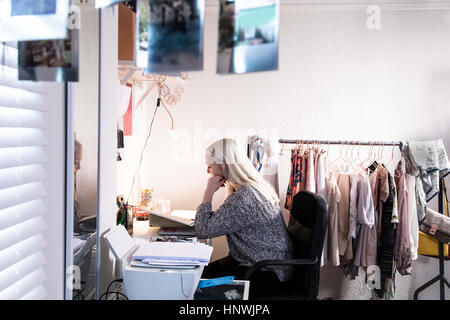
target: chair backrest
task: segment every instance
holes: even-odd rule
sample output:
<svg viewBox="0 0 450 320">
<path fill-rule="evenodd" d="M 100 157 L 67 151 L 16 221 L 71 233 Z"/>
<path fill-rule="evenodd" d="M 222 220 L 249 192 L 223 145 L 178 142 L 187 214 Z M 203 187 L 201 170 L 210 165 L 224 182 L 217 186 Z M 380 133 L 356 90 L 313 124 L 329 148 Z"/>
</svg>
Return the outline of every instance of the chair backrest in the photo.
<svg viewBox="0 0 450 320">
<path fill-rule="evenodd" d="M 288 225 L 288 231 L 292 239 L 295 249 L 294 258 L 299 259 L 313 259 L 317 258 L 317 264 L 313 267 L 305 267 L 303 266 L 295 268 L 294 279 L 295 285 L 304 290 L 304 295 L 310 299 L 314 299 L 318 294 L 320 278 L 320 263 L 328 221 L 328 203 L 324 198 L 314 193 L 305 191 L 301 191 L 293 197 L 291 208 L 291 214 Z"/>
</svg>

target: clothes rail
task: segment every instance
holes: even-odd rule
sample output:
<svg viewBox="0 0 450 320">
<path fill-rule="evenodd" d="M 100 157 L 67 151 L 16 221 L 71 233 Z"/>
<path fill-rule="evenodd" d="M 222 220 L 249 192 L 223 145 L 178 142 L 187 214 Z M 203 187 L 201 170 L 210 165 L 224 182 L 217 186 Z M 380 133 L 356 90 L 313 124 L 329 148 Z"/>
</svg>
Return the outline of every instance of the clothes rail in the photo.
<svg viewBox="0 0 450 320">
<path fill-rule="evenodd" d="M 393 142 L 371 141 L 358 141 L 336 140 L 303 140 L 283 139 L 279 139 L 279 143 L 284 144 L 306 144 L 337 145 L 356 145 L 379 146 L 397 146 L 401 147 L 402 143 L 400 142 Z"/>
<path fill-rule="evenodd" d="M 358 141 L 336 140 L 313 140 L 279 139 L 279 144 L 309 144 L 332 145 L 351 145 L 374 146 L 398 146 L 401 150 L 403 145 L 402 142 L 394 142 L 372 141 Z M 419 293 L 430 287 L 430 286 L 439 281 L 440 286 L 439 290 L 440 294 L 440 300 L 445 300 L 445 286 L 450 287 L 449 281 L 445 278 L 444 261 L 444 256 L 443 243 L 439 241 L 439 252 L 438 256 L 439 264 L 439 274 L 434 278 L 429 281 L 414 291 L 413 300 L 418 300 Z M 443 179 L 440 179 L 439 194 L 439 211 L 442 215 L 444 211 L 443 206 L 443 198 L 444 194 L 443 189 Z"/>
</svg>

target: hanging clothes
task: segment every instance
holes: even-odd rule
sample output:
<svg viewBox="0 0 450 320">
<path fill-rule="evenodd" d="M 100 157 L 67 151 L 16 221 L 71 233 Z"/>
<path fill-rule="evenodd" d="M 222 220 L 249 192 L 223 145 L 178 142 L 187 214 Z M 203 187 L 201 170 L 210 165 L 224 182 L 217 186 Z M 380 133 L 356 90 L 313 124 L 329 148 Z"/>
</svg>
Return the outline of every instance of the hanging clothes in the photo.
<svg viewBox="0 0 450 320">
<path fill-rule="evenodd" d="M 303 154 L 302 156 L 301 163 L 301 174 L 300 172 L 301 177 L 300 179 L 302 183 L 301 183 L 300 187 L 300 191 L 306 191 L 306 184 L 307 174 L 306 176 L 307 170 L 307 154 Z"/>
<path fill-rule="evenodd" d="M 326 175 L 324 161 L 324 154 L 321 152 L 317 152 L 317 156 L 315 170 L 315 171 L 316 193 L 326 199 L 327 198 L 326 183 Z"/>
<path fill-rule="evenodd" d="M 408 206 L 409 202 L 409 196 L 407 188 L 404 167 L 404 163 L 400 160 L 395 170 L 395 184 L 397 185 L 398 195 L 398 202 L 399 224 L 396 230 L 394 246 L 394 256 L 398 272 L 402 275 L 407 275 L 412 273 L 411 262 L 410 237 L 409 236 L 409 210 Z"/>
<path fill-rule="evenodd" d="M 365 174 L 360 173 L 358 176 L 357 187 L 357 203 L 356 226 L 355 240 L 356 244 L 355 254 L 354 261 L 354 265 L 358 267 L 363 266 L 364 259 L 362 255 L 366 253 L 365 242 L 365 230 L 370 230 L 374 226 L 375 220 L 374 202 L 372 196 L 372 191 L 370 185 L 369 177 Z"/>
<path fill-rule="evenodd" d="M 394 223 L 398 224 L 399 222 L 398 202 L 398 196 L 397 187 L 395 183 L 394 182 L 393 197 L 393 206 L 391 222 Z"/>
<path fill-rule="evenodd" d="M 347 248 L 341 260 L 342 264 L 341 266 L 344 271 L 344 274 L 348 276 L 352 280 L 354 280 L 358 274 L 358 268 L 355 264 L 356 244 L 356 235 L 357 223 L 356 219 L 357 213 L 358 191 L 358 174 L 349 174 L 350 187 L 349 192 L 349 211 L 347 212 L 348 218 Z"/>
<path fill-rule="evenodd" d="M 392 279 L 393 270 L 394 238 L 395 237 L 394 230 L 394 225 L 392 222 L 392 217 L 394 189 L 394 185 L 392 177 L 389 173 L 387 173 L 389 193 L 385 202 L 383 203 L 380 222 L 380 229 L 378 255 L 378 265 L 380 268 L 380 276 L 382 288 L 374 290 L 379 298 L 383 298 L 384 295 L 389 286 L 385 287 L 387 279 Z"/>
<path fill-rule="evenodd" d="M 343 263 L 347 263 L 353 258 L 351 240 L 348 236 L 349 234 L 349 222 L 350 200 L 350 175 L 346 174 L 337 174 L 337 182 L 341 195 L 340 201 L 338 204 L 338 239 L 339 253 L 341 257 L 340 260 L 341 264 Z"/>
<path fill-rule="evenodd" d="M 357 174 L 354 174 L 350 175 L 350 201 L 349 222 L 349 236 L 356 239 L 357 212 L 358 190 L 358 183 L 359 177 Z"/>
<path fill-rule="evenodd" d="M 344 267 L 344 272 L 349 276 L 351 280 L 355 279 L 359 273 L 359 267 L 364 266 L 366 257 L 362 255 L 366 255 L 365 240 L 365 228 L 369 229 L 373 228 L 374 222 L 374 202 L 372 196 L 372 191 L 370 185 L 369 177 L 365 173 L 351 174 L 350 181 L 351 186 L 350 191 L 350 212 L 354 211 L 354 230 L 348 232 L 354 232 L 354 235 L 351 235 L 353 254 L 353 258 Z"/>
<path fill-rule="evenodd" d="M 419 225 L 417 215 L 417 206 L 415 194 L 416 193 L 415 189 L 416 187 L 415 183 L 416 181 L 415 177 L 409 174 L 406 174 L 406 185 L 408 196 L 408 211 L 409 229 L 410 249 L 411 259 L 415 261 L 418 257 L 419 233 Z"/>
<path fill-rule="evenodd" d="M 450 173 L 450 163 L 445 148 L 441 139 L 430 141 L 412 141 L 404 142 L 401 149 L 403 157 L 405 158 L 406 172 L 416 177 L 416 190 L 415 190 L 417 205 L 417 216 L 420 223 L 425 217 L 428 202 L 438 194 L 439 188 L 439 179 L 444 177 Z"/>
<path fill-rule="evenodd" d="M 292 202 L 293 197 L 300 191 L 302 183 L 301 179 L 302 175 L 301 167 L 302 161 L 302 156 L 298 150 L 291 150 L 291 172 L 288 186 L 287 191 L 285 205 L 285 209 L 290 210 Z"/>
<path fill-rule="evenodd" d="M 382 164 L 378 164 L 378 175 L 379 180 L 378 187 L 379 187 L 378 194 L 378 210 L 379 218 L 378 231 L 377 229 L 378 235 L 378 240 L 381 235 L 382 224 L 382 220 L 384 213 L 384 204 L 387 200 L 392 191 L 390 187 L 389 180 L 389 175 L 388 171 Z M 389 212 L 389 216 L 390 222 L 392 219 L 392 208 L 390 208 Z"/>
<path fill-rule="evenodd" d="M 339 248 L 338 243 L 339 242 L 338 209 L 339 203 L 341 199 L 341 194 L 337 182 L 336 177 L 332 171 L 327 172 L 326 184 L 328 208 L 328 241 L 327 249 L 328 249 L 327 259 L 331 264 L 335 266 L 339 266 L 340 264 Z"/>
<path fill-rule="evenodd" d="M 361 266 L 366 267 L 373 265 L 377 265 L 380 223 L 381 219 L 382 204 L 386 201 L 389 194 L 388 184 L 386 184 L 387 180 L 387 170 L 381 165 L 375 162 L 368 168 L 370 173 L 369 177 L 369 181 L 374 207 L 374 224 L 372 228 L 363 225 L 363 240 L 361 258 Z"/>
<path fill-rule="evenodd" d="M 257 170 L 261 173 L 265 181 L 267 181 L 273 188 L 277 195 L 279 194 L 278 173 L 278 163 L 279 159 L 275 142 L 273 140 L 261 138 L 260 136 L 255 135 L 248 138 L 248 156 Z"/>
<path fill-rule="evenodd" d="M 260 170 L 261 172 L 262 167 L 265 149 L 265 143 L 259 136 L 255 135 L 248 138 L 248 155 L 253 164 L 259 173 Z"/>
<path fill-rule="evenodd" d="M 126 86 L 131 88 L 131 92 L 127 110 L 123 116 L 123 121 L 124 131 L 123 129 L 124 136 L 131 136 L 133 131 L 133 93 L 134 89 L 132 85 L 127 83 Z"/>
<path fill-rule="evenodd" d="M 316 152 L 315 163 L 315 175 L 316 189 L 316 193 L 322 197 L 327 200 L 326 182 L 324 162 L 323 159 L 323 152 Z M 327 253 L 328 249 L 327 246 L 328 242 L 324 241 L 324 244 L 322 252 L 321 261 L 321 266 L 324 266 L 327 262 Z M 324 239 L 328 239 L 328 228 L 326 228 L 325 235 Z"/>
</svg>

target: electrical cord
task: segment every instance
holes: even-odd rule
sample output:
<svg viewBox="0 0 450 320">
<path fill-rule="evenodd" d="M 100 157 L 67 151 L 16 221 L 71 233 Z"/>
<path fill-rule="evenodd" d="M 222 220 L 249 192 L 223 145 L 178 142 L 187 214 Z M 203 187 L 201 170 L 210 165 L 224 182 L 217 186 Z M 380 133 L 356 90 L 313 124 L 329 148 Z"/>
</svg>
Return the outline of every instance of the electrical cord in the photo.
<svg viewBox="0 0 450 320">
<path fill-rule="evenodd" d="M 99 298 L 99 300 L 102 300 L 104 296 L 106 301 L 107 299 L 108 301 L 108 295 L 111 294 L 116 294 L 116 299 L 119 300 L 119 295 L 124 297 L 127 300 L 129 300 L 127 296 L 119 291 L 119 287 L 116 291 L 110 291 L 112 285 L 116 282 L 123 283 L 123 279 L 115 279 L 108 285 L 107 290 L 106 292 L 102 294 Z"/>
<path fill-rule="evenodd" d="M 107 295 L 110 294 L 114 294 L 122 296 L 126 299 L 124 300 L 129 300 L 127 296 L 125 294 L 118 292 L 106 292 L 98 299 L 101 300 L 102 300 L 103 296 L 104 296 L 106 295 L 105 301 L 106 300 L 108 300 Z"/>
<path fill-rule="evenodd" d="M 107 292 L 109 292 L 111 288 L 112 285 L 116 282 L 123 283 L 123 279 L 117 279 L 115 280 L 114 280 L 109 284 L 107 288 Z"/>
<path fill-rule="evenodd" d="M 134 185 L 136 177 L 140 169 L 142 163 L 144 152 L 146 148 L 148 142 L 151 135 L 152 130 L 154 121 L 156 114 L 161 102 L 161 99 L 159 95 L 157 102 L 157 103 L 151 122 L 148 135 L 147 135 L 144 146 L 142 150 L 138 167 L 135 174 L 133 178 L 131 188 L 126 202 L 127 204 L 133 190 Z"/>
<path fill-rule="evenodd" d="M 180 274 L 181 290 L 183 295 L 187 298 L 189 298 L 189 295 L 186 295 L 184 291 L 183 279 L 183 275 L 181 272 Z"/>
<path fill-rule="evenodd" d="M 82 290 L 77 290 L 77 289 L 73 291 L 77 294 L 73 297 L 73 300 L 85 300 L 85 297 L 82 292 L 84 291 L 84 287 Z"/>
</svg>

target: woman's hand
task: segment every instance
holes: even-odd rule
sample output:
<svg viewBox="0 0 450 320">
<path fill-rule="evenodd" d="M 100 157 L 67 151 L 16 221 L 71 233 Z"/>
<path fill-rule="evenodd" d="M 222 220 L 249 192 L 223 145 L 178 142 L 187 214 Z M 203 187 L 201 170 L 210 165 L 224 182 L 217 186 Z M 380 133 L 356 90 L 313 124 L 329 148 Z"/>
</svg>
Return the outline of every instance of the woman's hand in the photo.
<svg viewBox="0 0 450 320">
<path fill-rule="evenodd" d="M 215 192 L 219 189 L 225 186 L 225 178 L 221 176 L 213 176 L 208 179 L 206 190 L 204 191 L 203 203 L 208 202 L 212 202 L 212 199 Z"/>
</svg>

